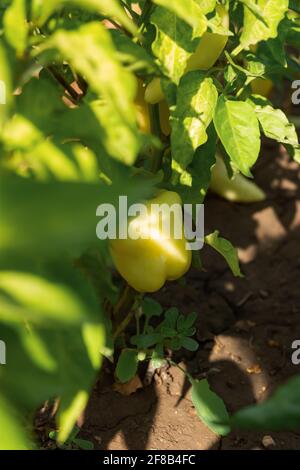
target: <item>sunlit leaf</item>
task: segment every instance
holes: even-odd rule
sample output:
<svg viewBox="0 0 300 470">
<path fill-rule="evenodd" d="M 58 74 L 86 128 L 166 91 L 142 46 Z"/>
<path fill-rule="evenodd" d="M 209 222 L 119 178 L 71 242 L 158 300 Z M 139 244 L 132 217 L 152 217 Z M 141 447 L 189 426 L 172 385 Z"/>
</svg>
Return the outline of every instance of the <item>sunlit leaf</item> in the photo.
<svg viewBox="0 0 300 470">
<path fill-rule="evenodd" d="M 119 358 L 116 369 L 116 377 L 123 383 L 129 382 L 136 374 L 137 370 L 138 362 L 138 356 L 136 350 L 124 349 Z"/>
<path fill-rule="evenodd" d="M 236 250 L 229 241 L 223 238 L 219 237 L 219 233 L 220 232 L 216 231 L 211 234 L 205 237 L 205 243 L 206 243 L 213 248 L 220 254 L 224 257 L 230 268 L 232 272 L 235 276 L 242 277 L 239 264 L 238 255 Z"/>
<path fill-rule="evenodd" d="M 24 427 L 21 422 L 20 417 L 16 416 L 16 412 L 13 406 L 7 402 L 7 401 L 4 397 L 0 395 L 0 450 L 28 450 L 34 448 L 34 444 L 30 442 L 24 431 Z"/>
<path fill-rule="evenodd" d="M 204 73 L 194 71 L 187 74 L 182 78 L 178 87 L 176 108 L 171 120 L 172 126 L 171 142 L 173 159 L 184 169 L 192 162 L 196 149 L 206 143 L 208 137 L 206 130 L 212 120 L 218 97 L 218 92 L 211 78 L 206 78 Z"/>
<path fill-rule="evenodd" d="M 257 0 L 256 2 L 250 1 L 246 3 L 253 3 L 254 7 L 257 5 L 265 21 L 264 23 L 246 4 L 244 8 L 244 26 L 240 41 L 244 49 L 253 44 L 256 44 L 261 41 L 276 37 L 279 23 L 283 18 L 288 9 L 289 0 Z"/>
<path fill-rule="evenodd" d="M 246 176 L 251 176 L 251 168 L 257 160 L 261 146 L 259 125 L 257 117 L 253 108 L 249 103 L 225 99 L 223 96 L 220 96 L 215 110 L 214 119 L 215 128 L 223 145 L 231 159 L 239 170 Z"/>
<path fill-rule="evenodd" d="M 197 414 L 204 423 L 213 431 L 217 434 L 224 436 L 230 432 L 229 420 L 229 416 L 224 403 L 221 398 L 210 389 L 208 381 L 206 379 L 200 380 L 194 380 L 190 378 L 192 386 L 192 401 L 196 409 Z"/>
<path fill-rule="evenodd" d="M 195 51 L 199 42 L 199 38 L 203 35 L 207 27 L 206 22 L 200 22 L 196 30 L 191 28 L 187 23 L 180 19 L 172 12 L 158 6 L 151 16 L 151 22 L 155 25 L 157 33 L 156 38 L 152 45 L 152 49 L 154 54 L 158 59 L 164 74 L 168 76 L 174 83 L 178 84 L 181 77 L 184 73 L 186 69 L 188 59 Z"/>
<path fill-rule="evenodd" d="M 200 22 L 205 22 L 204 15 L 200 4 L 199 4 L 193 0 L 174 0 L 171 2 L 168 0 L 154 0 L 154 3 L 168 9 L 174 13 L 193 27 L 197 27 Z"/>
</svg>

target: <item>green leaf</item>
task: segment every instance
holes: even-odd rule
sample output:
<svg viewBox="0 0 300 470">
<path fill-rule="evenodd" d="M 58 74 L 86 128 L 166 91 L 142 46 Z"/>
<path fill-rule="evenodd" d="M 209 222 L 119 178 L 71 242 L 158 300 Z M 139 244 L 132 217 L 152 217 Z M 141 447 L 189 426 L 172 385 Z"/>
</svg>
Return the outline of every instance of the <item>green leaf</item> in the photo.
<svg viewBox="0 0 300 470">
<path fill-rule="evenodd" d="M 79 324 L 88 318 L 96 318 L 97 314 L 96 305 L 93 313 L 89 308 L 79 294 L 68 285 L 57 282 L 51 282 L 45 278 L 30 273 L 13 271 L 0 271 L 0 319 L 9 322 L 13 322 L 30 321 L 36 324 L 49 324 L 54 323 L 75 324 Z"/>
<path fill-rule="evenodd" d="M 256 100 L 255 97 L 250 98 L 250 103 L 254 106 L 255 112 L 257 116 L 265 136 L 278 142 L 285 144 L 291 145 L 294 149 L 299 149 L 299 142 L 296 130 L 294 124 L 290 123 L 288 119 L 282 110 L 278 109 L 274 109 L 270 104 L 261 105 L 259 100 Z"/>
<path fill-rule="evenodd" d="M 99 14 L 108 16 L 117 20 L 126 27 L 125 28 L 133 34 L 137 34 L 137 28 L 120 5 L 118 0 L 96 0 L 71 0 L 67 2 L 83 9 L 86 9 Z M 33 10 L 34 16 L 34 21 L 41 27 L 46 21 L 55 11 L 65 6 L 66 0 L 48 0 L 46 1 L 34 0 Z"/>
<path fill-rule="evenodd" d="M 27 46 L 27 42 L 29 30 L 29 24 L 27 21 L 26 10 L 27 6 L 26 4 L 26 0 L 13 0 L 10 6 L 6 9 L 3 20 L 4 30 L 5 36 L 8 43 L 16 50 L 17 54 L 21 56 L 24 52 Z"/>
<path fill-rule="evenodd" d="M 67 324 L 63 327 L 57 325 L 56 328 L 48 329 L 44 327 L 35 328 L 34 331 L 48 356 L 52 358 L 53 367 L 49 368 L 49 362 L 37 356 L 37 349 L 32 347 L 30 331 L 32 328 L 21 326 L 8 327 L 1 323 L 1 336 L 10 349 L 9 367 L 4 367 L 1 371 L 1 390 L 5 396 L 9 396 L 16 409 L 26 409 L 28 413 L 34 412 L 46 399 L 60 396 L 62 405 L 61 410 L 62 414 L 61 421 L 64 425 L 64 434 L 67 439 L 66 430 L 70 428 L 70 423 L 75 421 L 78 417 L 78 413 L 82 411 L 83 402 L 82 397 L 88 396 L 95 380 L 98 369 L 94 368 L 89 358 L 83 338 L 81 325 L 77 326 L 71 326 Z M 99 341 L 103 342 L 103 334 Z"/>
<path fill-rule="evenodd" d="M 251 176 L 251 168 L 256 161 L 259 155 L 261 145 L 259 124 L 253 107 L 248 103 L 240 101 L 225 100 L 224 96 L 220 96 L 216 108 L 214 116 L 214 122 L 216 130 L 223 145 L 226 151 L 238 169 L 246 176 Z"/>
<path fill-rule="evenodd" d="M 285 34 L 284 34 L 272 39 L 268 40 L 265 44 L 265 46 L 267 50 L 267 52 L 271 52 L 272 56 L 272 58 L 282 66 L 282 67 L 287 68 L 287 55 L 285 49 L 285 45 L 286 39 Z"/>
<path fill-rule="evenodd" d="M 238 256 L 237 252 L 230 242 L 223 238 L 219 237 L 219 233 L 220 232 L 216 231 L 211 234 L 205 237 L 205 243 L 212 247 L 220 254 L 224 257 L 230 268 L 233 274 L 238 277 L 242 277 L 242 274 L 240 270 Z"/>
<path fill-rule="evenodd" d="M 161 334 L 159 333 L 151 333 L 149 334 L 142 334 L 131 337 L 131 341 L 130 339 L 131 344 L 136 346 L 140 349 L 146 349 L 155 345 L 160 342 L 161 342 L 162 338 Z"/>
<path fill-rule="evenodd" d="M 211 178 L 211 170 L 215 162 L 217 136 L 213 124 L 211 124 L 207 130 L 208 139 L 206 143 L 201 146 L 196 150 L 193 161 L 187 168 L 186 170 L 183 170 L 179 164 L 173 160 L 172 162 L 173 172 L 172 180 L 179 183 L 175 185 L 176 190 L 180 195 L 184 203 L 188 204 L 202 204 L 210 184 Z M 174 186 L 170 186 L 170 189 L 174 190 Z"/>
<path fill-rule="evenodd" d="M 199 345 L 197 341 L 189 337 L 185 337 L 185 336 L 181 338 L 181 343 L 183 348 L 188 349 L 186 350 L 191 351 L 193 352 L 198 350 L 199 349 Z"/>
<path fill-rule="evenodd" d="M 79 447 L 80 449 L 85 450 L 94 450 L 94 446 L 93 442 L 83 439 L 77 438 L 73 440 L 73 443 Z"/>
<path fill-rule="evenodd" d="M 185 72 L 188 60 L 195 51 L 199 42 L 199 38 L 203 35 L 206 29 L 206 23 L 200 22 L 196 31 L 191 28 L 187 23 L 180 19 L 173 13 L 161 7 L 157 7 L 151 16 L 151 23 L 153 23 L 157 30 L 156 38 L 152 44 L 152 49 L 155 56 L 159 59 L 159 63 L 164 74 L 168 77 L 177 85 L 181 77 Z"/>
<path fill-rule="evenodd" d="M 118 360 L 116 371 L 116 376 L 123 384 L 129 381 L 136 375 L 138 364 L 138 356 L 136 350 L 125 349 L 122 352 Z"/>
<path fill-rule="evenodd" d="M 289 4 L 289 0 L 257 0 L 256 2 L 252 1 L 247 2 L 248 6 L 245 5 L 244 10 L 244 26 L 240 40 L 242 48 L 247 48 L 251 45 L 257 44 L 258 42 L 277 37 L 278 26 L 288 9 Z M 257 14 L 254 14 L 254 11 L 249 8 L 249 3 L 253 3 L 253 8 L 258 7 L 265 21 L 266 22 L 261 21 Z"/>
<path fill-rule="evenodd" d="M 176 336 L 170 339 L 165 339 L 165 344 L 166 348 L 171 350 L 174 351 L 178 351 L 181 349 L 182 345 L 182 338 L 178 336 Z"/>
<path fill-rule="evenodd" d="M 106 297 L 113 305 L 117 300 L 118 294 L 119 292 L 117 288 L 113 283 L 112 278 L 112 274 L 110 270 L 111 264 L 110 256 L 107 250 L 100 250 L 96 248 L 87 250 L 77 261 L 77 265 L 85 274 L 89 278 L 98 297 L 101 301 Z"/>
<path fill-rule="evenodd" d="M 85 390 L 81 390 L 76 393 L 75 397 L 72 392 L 69 396 L 65 396 L 61 399 L 59 408 L 58 413 L 58 418 L 59 430 L 57 438 L 58 442 L 62 444 L 66 441 L 74 426 L 78 418 L 84 410 L 87 404 L 89 397 L 89 393 Z"/>
<path fill-rule="evenodd" d="M 206 78 L 204 73 L 193 71 L 185 75 L 181 80 L 178 88 L 176 109 L 171 118 L 172 128 L 171 142 L 173 159 L 178 163 L 183 170 L 192 162 L 196 149 L 207 142 L 208 137 L 206 130 L 213 118 L 214 111 L 218 100 L 218 92 L 211 78 Z"/>
<path fill-rule="evenodd" d="M 263 15 L 263 12 L 258 4 L 253 2 L 253 0 L 239 0 L 239 2 L 244 4 L 245 5 L 245 9 L 248 8 L 253 14 L 253 15 L 267 26 L 268 26 L 268 24 Z"/>
<path fill-rule="evenodd" d="M 1 94 L 0 99 L 0 139 L 2 136 L 2 131 L 3 125 L 11 110 L 14 100 L 13 92 L 15 83 L 15 79 L 14 75 L 17 71 L 16 62 L 16 58 L 13 49 L 10 48 L 4 40 L 0 36 L 0 90 Z M 7 104 L 3 105 L 3 101 Z"/>
<path fill-rule="evenodd" d="M 237 412 L 231 419 L 231 423 L 234 428 L 246 429 L 284 431 L 299 431 L 300 427 L 300 402 L 299 398 L 300 384 L 300 376 L 298 375 L 288 381 L 285 385 L 281 385 L 270 398 L 260 404 L 249 406 Z"/>
<path fill-rule="evenodd" d="M 20 418 L 17 414 L 13 406 L 0 394 L 0 450 L 27 450 L 34 449 L 34 444 L 30 442 L 24 431 L 24 426 L 21 422 Z"/>
<path fill-rule="evenodd" d="M 216 7 L 217 0 L 194 0 L 199 6 L 200 7 L 203 14 L 207 15 L 207 14 L 212 12 Z"/>
<path fill-rule="evenodd" d="M 222 436 L 227 435 L 230 431 L 229 420 L 229 416 L 224 403 L 223 400 L 210 389 L 208 381 L 205 379 L 200 381 L 189 378 L 192 385 L 192 401 L 196 409 L 197 414 L 202 421 L 214 432 Z"/>
<path fill-rule="evenodd" d="M 142 305 L 142 309 L 145 316 L 149 319 L 154 316 L 159 316 L 162 314 L 163 310 L 161 306 L 158 302 L 153 299 L 149 297 L 147 297 L 143 299 Z"/>
<path fill-rule="evenodd" d="M 194 324 L 198 317 L 198 314 L 195 312 L 191 312 L 186 318 L 185 316 L 184 328 L 187 329 L 191 328 Z"/>
<path fill-rule="evenodd" d="M 182 332 L 184 328 L 185 320 L 185 316 L 182 314 L 180 314 L 177 320 L 177 325 L 176 327 L 178 332 Z"/>
<path fill-rule="evenodd" d="M 136 81 L 132 74 L 124 69 L 118 59 L 113 42 L 109 33 L 100 22 L 91 22 L 74 31 L 59 30 L 43 43 L 41 51 L 57 49 L 62 56 L 62 60 L 68 61 L 73 68 L 85 78 L 94 92 L 99 96 L 100 100 L 93 100 L 93 110 L 109 135 L 106 138 L 111 155 L 130 166 L 134 163 L 141 146 L 136 120 L 136 111 L 133 103 L 136 93 Z M 79 49 L 81 53 L 77 54 Z"/>
<path fill-rule="evenodd" d="M 165 317 L 163 322 L 163 326 L 173 329 L 176 331 L 176 325 L 179 314 L 179 312 L 177 308 L 176 307 L 172 307 L 165 312 Z"/>
<path fill-rule="evenodd" d="M 122 182 L 122 192 L 119 184 L 108 186 L 101 183 L 94 183 L 48 182 L 47 184 L 3 174 L 0 178 L 0 257 L 11 252 L 53 255 L 66 251 L 81 254 L 88 245 L 97 245 L 96 230 L 97 223 L 96 210 L 101 203 L 111 203 L 114 207 L 118 207 L 119 193 L 128 194 L 130 204 L 134 201 L 132 190 L 137 197 L 139 186 L 141 199 L 148 184 L 140 179 L 132 186 L 132 180 L 126 178 Z"/>
<path fill-rule="evenodd" d="M 158 328 L 159 331 L 164 338 L 172 338 L 176 336 L 177 336 L 177 328 L 172 328 L 168 326 L 165 325 L 167 324 L 162 323 Z"/>
<path fill-rule="evenodd" d="M 145 48 L 134 42 L 125 34 L 118 30 L 111 30 L 110 33 L 116 49 L 117 49 L 120 61 L 126 66 L 130 66 L 131 71 L 145 70 L 149 74 L 154 73 L 157 68 L 155 64 L 154 60 Z"/>
<path fill-rule="evenodd" d="M 168 0 L 153 0 L 156 4 L 166 8 L 177 15 L 178 17 L 187 22 L 190 26 L 194 27 L 198 27 L 199 23 L 201 22 L 205 23 L 206 20 L 200 5 L 199 5 L 193 0 L 172 0 L 172 3 Z"/>
<path fill-rule="evenodd" d="M 106 158 L 105 148 L 102 143 L 104 133 L 96 115 L 88 105 L 72 110 L 68 110 L 61 100 L 61 91 L 50 75 L 42 72 L 38 78 L 31 79 L 23 88 L 21 95 L 16 97 L 16 109 L 13 118 L 4 125 L 2 138 L 3 142 L 3 153 L 12 155 L 7 166 L 26 176 L 34 174 L 38 180 L 47 180 L 52 179 L 74 181 L 98 181 L 98 176 L 100 172 L 98 152 L 103 151 Z M 77 120 L 78 114 L 85 121 L 88 131 L 83 131 L 82 120 L 79 127 Z M 79 137 L 86 140 L 91 147 L 95 149 L 94 152 L 78 141 Z M 110 149 L 114 155 L 115 148 Z M 25 168 L 21 172 L 20 168 Z"/>
</svg>

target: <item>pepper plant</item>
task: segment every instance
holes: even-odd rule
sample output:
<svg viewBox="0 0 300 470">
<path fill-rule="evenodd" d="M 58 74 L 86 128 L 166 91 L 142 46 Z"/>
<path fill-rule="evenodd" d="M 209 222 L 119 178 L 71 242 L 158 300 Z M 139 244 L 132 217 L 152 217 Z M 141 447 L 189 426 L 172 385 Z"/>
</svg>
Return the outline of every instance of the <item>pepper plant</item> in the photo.
<svg viewBox="0 0 300 470">
<path fill-rule="evenodd" d="M 7 349 L 7 364 L 0 366 L 0 449 L 35 449 L 32 421 L 34 412 L 46 400 L 59 399 L 56 437 L 60 443 L 69 442 L 77 419 L 85 408 L 104 356 L 115 361 L 115 379 L 126 383 L 136 374 L 140 361 L 151 361 L 154 368 L 166 361 L 174 365 L 171 352 L 184 348 L 194 351 L 198 346 L 194 338 L 197 314 L 182 315 L 175 305 L 166 311 L 148 295 L 170 281 L 175 282 L 188 271 L 191 264 L 201 269 L 201 254 L 187 252 L 181 241 L 168 241 L 179 254 L 176 258 L 160 238 L 154 242 L 123 240 L 99 241 L 96 236 L 96 209 L 102 202 L 117 207 L 119 195 L 127 195 L 129 203 L 158 199 L 193 204 L 203 203 L 212 180 L 212 190 L 231 200 L 249 202 L 263 199 L 266 195 L 249 180 L 260 152 L 262 134 L 284 145 L 294 160 L 300 162 L 300 152 L 296 130 L 282 111 L 274 107 L 268 96 L 274 83 L 278 90 L 299 76 L 300 14 L 298 1 L 290 0 L 69 0 L 1 0 L 0 8 L 0 338 Z M 199 417 L 216 433 L 227 434 L 231 425 L 271 425 L 283 396 L 296 400 L 299 380 L 277 395 L 262 413 L 256 408 L 231 419 L 222 400 L 211 390 L 206 380 L 199 381 L 188 375 L 192 388 L 192 398 Z M 237 254 L 232 245 L 215 231 L 205 237 L 205 244 L 216 250 L 225 258 L 234 275 L 241 276 Z M 300 424 L 299 400 L 292 414 L 287 405 L 279 420 L 283 428 Z M 153 229 L 158 230 L 159 220 L 155 220 Z"/>
</svg>

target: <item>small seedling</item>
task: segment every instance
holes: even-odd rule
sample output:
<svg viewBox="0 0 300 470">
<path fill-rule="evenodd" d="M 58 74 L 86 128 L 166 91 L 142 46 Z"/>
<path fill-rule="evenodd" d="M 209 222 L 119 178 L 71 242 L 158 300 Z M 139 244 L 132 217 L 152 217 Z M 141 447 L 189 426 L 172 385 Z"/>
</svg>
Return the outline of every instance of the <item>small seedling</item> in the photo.
<svg viewBox="0 0 300 470">
<path fill-rule="evenodd" d="M 70 434 L 69 438 L 62 444 L 57 444 L 57 445 L 60 449 L 67 450 L 81 449 L 82 450 L 94 450 L 94 446 L 93 442 L 89 441 L 90 440 L 82 439 L 77 437 L 80 431 L 80 429 L 76 426 L 75 426 Z M 57 431 L 51 431 L 49 434 L 49 438 L 57 443 L 58 433 Z"/>
</svg>

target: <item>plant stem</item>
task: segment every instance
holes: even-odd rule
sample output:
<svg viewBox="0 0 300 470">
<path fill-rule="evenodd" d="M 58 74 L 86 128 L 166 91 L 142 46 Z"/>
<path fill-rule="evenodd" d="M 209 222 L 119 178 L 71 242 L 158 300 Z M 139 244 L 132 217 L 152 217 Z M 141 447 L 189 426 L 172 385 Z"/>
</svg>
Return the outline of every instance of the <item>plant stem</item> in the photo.
<svg viewBox="0 0 300 470">
<path fill-rule="evenodd" d="M 121 0 L 121 2 L 125 10 L 127 10 L 127 12 L 131 15 L 134 20 L 138 20 L 139 19 L 139 15 L 134 11 L 133 10 L 132 8 L 123 1 Z"/>
<path fill-rule="evenodd" d="M 166 359 L 169 364 L 178 368 L 182 372 L 191 380 L 192 380 L 192 376 L 183 368 L 180 366 L 175 362 L 170 359 Z"/>
<path fill-rule="evenodd" d="M 80 101 L 81 95 L 76 92 L 72 87 L 65 79 L 55 68 L 54 66 L 48 66 L 47 69 L 51 74 L 63 87 L 76 102 Z"/>
<path fill-rule="evenodd" d="M 234 57 L 235 57 L 242 52 L 243 48 L 243 47 L 241 44 L 239 45 L 232 51 L 231 56 Z"/>
<path fill-rule="evenodd" d="M 113 328 L 113 335 L 115 339 L 127 326 L 133 317 L 134 313 L 134 307 L 136 300 L 137 292 L 127 284 L 126 284 L 114 309 Z"/>
<path fill-rule="evenodd" d="M 115 340 L 126 328 L 131 321 L 134 315 L 134 312 L 132 307 L 129 311 L 129 312 L 121 322 L 117 325 L 113 331 L 113 339 Z"/>
<path fill-rule="evenodd" d="M 139 19 L 138 26 L 140 26 L 144 24 L 148 18 L 148 17 L 150 14 L 153 6 L 151 2 L 151 0 L 146 0 L 145 5 Z"/>
<path fill-rule="evenodd" d="M 149 107 L 150 115 L 151 133 L 155 136 L 161 141 L 161 137 L 162 137 L 161 133 L 160 122 L 159 109 L 159 105 L 150 105 Z M 156 174 L 160 169 L 162 165 L 164 150 L 165 152 L 165 147 L 161 148 L 153 148 L 153 154 L 151 164 L 151 171 Z"/>
</svg>

